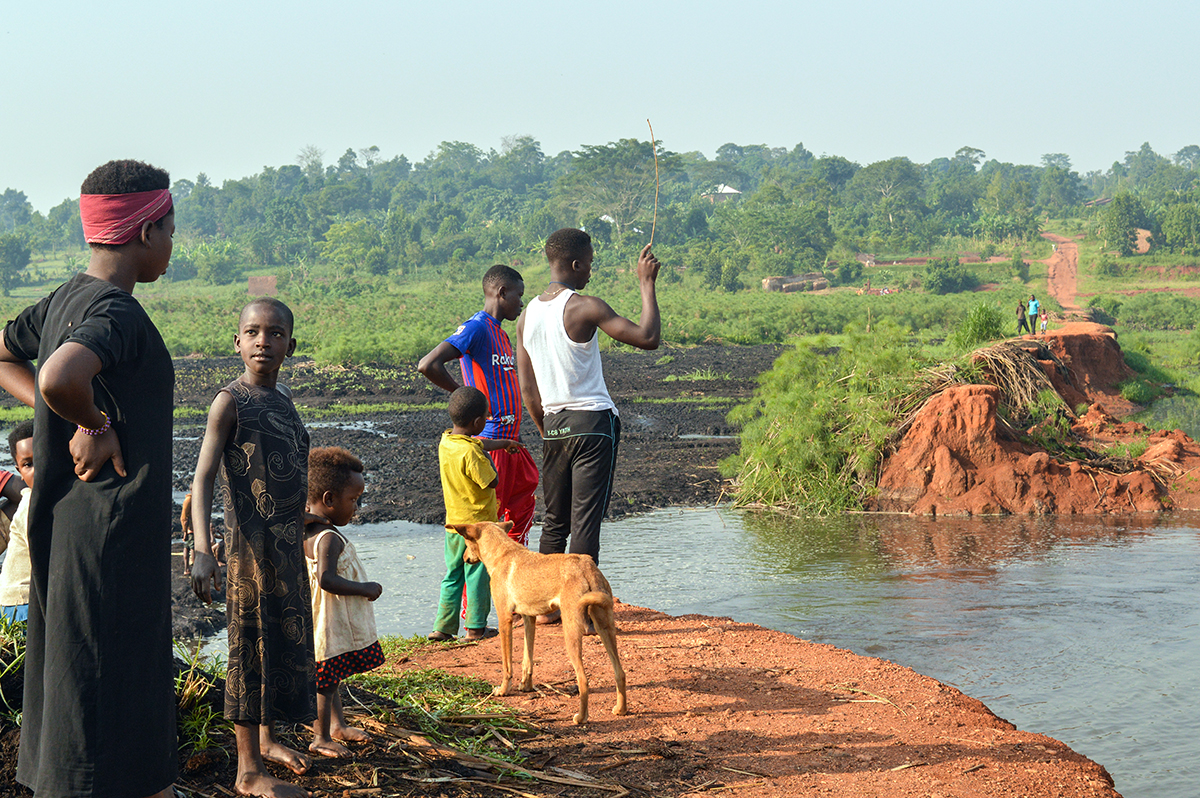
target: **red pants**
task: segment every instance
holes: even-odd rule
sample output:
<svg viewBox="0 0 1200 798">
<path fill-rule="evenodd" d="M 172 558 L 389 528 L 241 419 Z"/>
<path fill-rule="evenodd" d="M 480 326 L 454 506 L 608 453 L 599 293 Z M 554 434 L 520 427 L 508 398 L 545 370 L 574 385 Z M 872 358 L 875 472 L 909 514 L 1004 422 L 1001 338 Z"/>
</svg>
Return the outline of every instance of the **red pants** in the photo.
<svg viewBox="0 0 1200 798">
<path fill-rule="evenodd" d="M 539 479 L 539 473 L 527 449 L 523 447 L 514 453 L 503 450 L 494 450 L 488 453 L 497 472 L 496 496 L 500 519 L 513 522 L 513 527 L 508 533 L 509 537 L 524 546 L 528 546 L 528 537 L 532 524 L 536 502 L 535 493 Z M 467 599 L 464 589 L 462 617 L 466 619 Z"/>
<path fill-rule="evenodd" d="M 510 538 L 526 546 L 533 519 L 535 506 L 535 493 L 539 479 L 539 473 L 528 451 L 523 447 L 514 453 L 502 449 L 489 452 L 498 475 L 496 491 L 498 509 L 501 519 L 513 522 L 513 527 L 508 534 Z"/>
</svg>

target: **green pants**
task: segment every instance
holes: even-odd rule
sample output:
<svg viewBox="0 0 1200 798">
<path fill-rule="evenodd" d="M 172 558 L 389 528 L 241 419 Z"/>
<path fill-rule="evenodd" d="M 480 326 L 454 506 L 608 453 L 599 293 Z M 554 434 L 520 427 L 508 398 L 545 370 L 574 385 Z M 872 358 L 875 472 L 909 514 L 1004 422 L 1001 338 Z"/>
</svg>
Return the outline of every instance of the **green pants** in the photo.
<svg viewBox="0 0 1200 798">
<path fill-rule="evenodd" d="M 467 608 L 466 629 L 485 629 L 491 608 L 490 591 L 490 579 L 483 563 L 465 563 L 463 559 L 466 548 L 465 540 L 456 532 L 447 532 L 444 549 L 447 572 L 441 583 L 438 611 L 433 630 L 455 636 L 459 629 L 459 617 L 464 585 L 466 589 Z"/>
</svg>

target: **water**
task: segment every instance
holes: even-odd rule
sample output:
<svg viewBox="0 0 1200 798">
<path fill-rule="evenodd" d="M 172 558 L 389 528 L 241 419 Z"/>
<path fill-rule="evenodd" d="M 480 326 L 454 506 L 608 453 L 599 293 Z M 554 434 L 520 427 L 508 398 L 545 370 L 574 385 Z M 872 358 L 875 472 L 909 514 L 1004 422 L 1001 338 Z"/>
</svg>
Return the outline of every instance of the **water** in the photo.
<svg viewBox="0 0 1200 798">
<path fill-rule="evenodd" d="M 601 565 L 619 599 L 676 615 L 692 613 L 729 617 L 894 661 L 961 689 L 1022 729 L 1049 734 L 1107 767 L 1125 798 L 1193 796 L 1200 771 L 1200 667 L 1200 516 L 956 520 L 861 516 L 792 523 L 729 511 L 672 509 L 605 524 Z M 386 586 L 375 606 L 380 633 L 408 635 L 429 631 L 443 569 L 441 527 L 396 522 L 349 528 L 370 576 Z"/>
</svg>

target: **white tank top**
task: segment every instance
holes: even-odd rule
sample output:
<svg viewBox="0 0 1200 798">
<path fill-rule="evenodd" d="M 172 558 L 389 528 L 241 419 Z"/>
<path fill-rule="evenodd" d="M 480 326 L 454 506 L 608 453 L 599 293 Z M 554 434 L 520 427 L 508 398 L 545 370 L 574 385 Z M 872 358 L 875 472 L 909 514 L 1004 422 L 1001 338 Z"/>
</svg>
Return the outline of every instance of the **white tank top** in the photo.
<svg viewBox="0 0 1200 798">
<path fill-rule="evenodd" d="M 566 303 L 576 291 L 565 289 L 547 302 L 535 297 L 526 307 L 526 316 L 523 328 L 522 343 L 529 356 L 535 375 L 544 413 L 551 414 L 566 410 L 584 410 L 589 411 L 616 410 L 605 385 L 598 343 L 598 330 L 587 343 L 579 343 L 569 339 L 563 320 Z"/>
</svg>

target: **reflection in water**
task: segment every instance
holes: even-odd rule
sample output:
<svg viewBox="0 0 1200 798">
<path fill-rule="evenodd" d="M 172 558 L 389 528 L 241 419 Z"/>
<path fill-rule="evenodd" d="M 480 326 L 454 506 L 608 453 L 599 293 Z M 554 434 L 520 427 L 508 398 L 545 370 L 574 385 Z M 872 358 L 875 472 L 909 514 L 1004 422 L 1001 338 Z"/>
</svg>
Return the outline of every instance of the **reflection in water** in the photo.
<svg viewBox="0 0 1200 798">
<path fill-rule="evenodd" d="M 858 652 L 887 658 L 962 689 L 1022 728 L 1052 735 L 1108 767 L 1124 796 L 1191 796 L 1200 768 L 1200 719 L 1194 709 L 1200 690 L 1200 557 L 1200 517 L 1175 516 L 935 519 L 877 515 L 798 520 L 722 511 L 671 509 L 605 524 L 600 564 L 620 599 L 677 615 L 691 613 L 733 617 Z M 430 630 L 442 567 L 442 528 L 409 524 L 377 524 L 349 529 L 372 577 L 386 585 L 375 611 L 381 632 L 407 635 Z"/>
</svg>

